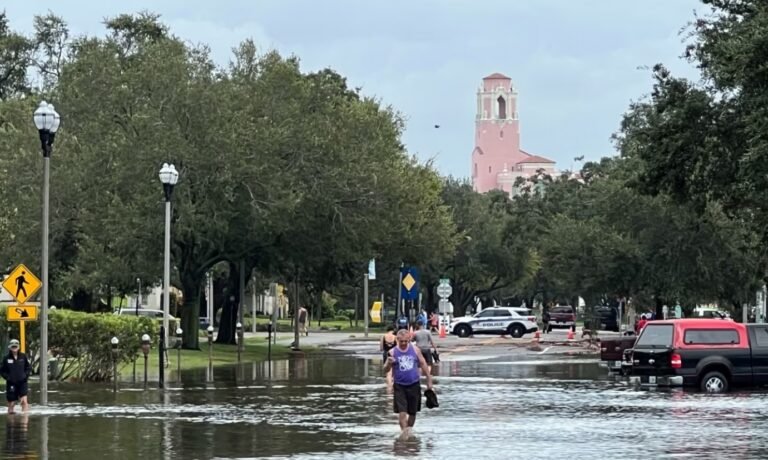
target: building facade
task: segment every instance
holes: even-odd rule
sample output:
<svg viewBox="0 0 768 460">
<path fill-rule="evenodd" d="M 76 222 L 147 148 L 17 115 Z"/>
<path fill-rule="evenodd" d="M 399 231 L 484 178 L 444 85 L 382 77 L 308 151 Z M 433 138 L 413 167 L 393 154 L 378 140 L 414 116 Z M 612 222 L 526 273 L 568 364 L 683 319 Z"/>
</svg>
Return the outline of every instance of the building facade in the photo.
<svg viewBox="0 0 768 460">
<path fill-rule="evenodd" d="M 516 193 L 514 186 L 518 178 L 529 178 L 541 170 L 548 174 L 555 175 L 555 162 L 546 158 L 528 153 L 520 148 L 520 133 L 516 91 L 509 77 L 499 73 L 495 73 L 484 78 L 477 92 L 477 110 L 475 126 L 475 145 L 472 155 L 472 182 L 475 190 L 482 193 L 497 189 L 502 190 L 512 195 Z"/>
</svg>

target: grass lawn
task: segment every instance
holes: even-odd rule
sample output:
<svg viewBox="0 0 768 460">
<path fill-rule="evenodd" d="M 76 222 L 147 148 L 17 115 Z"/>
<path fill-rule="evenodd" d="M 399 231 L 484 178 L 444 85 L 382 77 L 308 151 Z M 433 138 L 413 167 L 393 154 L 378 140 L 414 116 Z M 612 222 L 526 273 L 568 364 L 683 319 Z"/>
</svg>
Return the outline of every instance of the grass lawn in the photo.
<svg viewBox="0 0 768 460">
<path fill-rule="evenodd" d="M 346 332 L 364 332 L 364 323 L 361 318 L 355 327 L 354 319 L 351 324 L 349 320 L 322 320 L 319 325 L 316 320 L 311 322 L 308 326 L 310 331 L 318 331 L 324 328 L 331 331 L 338 330 Z M 291 318 L 278 319 L 278 330 L 282 332 L 291 330 Z M 379 331 L 383 333 L 385 330 L 385 325 L 381 323 L 369 323 L 369 332 Z M 257 316 L 256 320 L 261 329 L 262 325 L 267 325 L 270 321 L 269 317 Z M 246 331 L 250 331 L 250 319 L 246 319 Z"/>
<path fill-rule="evenodd" d="M 200 350 L 181 350 L 181 364 L 182 370 L 208 367 L 208 347 L 207 340 L 200 340 Z M 256 337 L 246 339 L 244 348 L 241 355 L 241 362 L 263 361 L 267 359 L 268 353 L 268 345 L 265 337 Z M 232 364 L 237 364 L 237 345 L 213 344 L 212 349 L 212 362 L 214 366 Z M 272 359 L 285 359 L 290 355 L 291 351 L 290 347 L 278 344 L 272 344 Z M 148 357 L 149 375 L 157 375 L 158 359 L 158 350 L 153 348 Z M 177 349 L 168 349 L 169 370 L 177 369 Z M 126 372 L 132 373 L 133 364 L 129 364 L 120 369 L 121 375 L 127 375 Z M 137 361 L 137 373 L 140 368 L 143 373 L 143 355 L 139 354 Z M 302 347 L 303 352 L 312 352 L 315 347 Z"/>
</svg>

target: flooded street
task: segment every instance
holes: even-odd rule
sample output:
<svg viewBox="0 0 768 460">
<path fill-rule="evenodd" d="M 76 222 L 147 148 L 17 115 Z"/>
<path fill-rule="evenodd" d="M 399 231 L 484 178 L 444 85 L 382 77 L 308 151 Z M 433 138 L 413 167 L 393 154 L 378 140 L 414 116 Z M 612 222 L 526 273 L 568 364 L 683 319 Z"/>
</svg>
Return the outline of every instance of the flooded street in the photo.
<svg viewBox="0 0 768 460">
<path fill-rule="evenodd" d="M 218 368 L 210 376 L 205 370 L 183 374 L 181 385 L 172 378 L 171 391 L 146 390 L 124 382 L 119 393 L 113 394 L 108 386 L 55 385 L 49 408 L 34 407 L 30 415 L 2 416 L 6 431 L 3 458 L 82 458 L 86 459 L 169 458 L 199 459 L 218 458 L 390 458 L 407 455 L 413 458 L 472 459 L 523 456 L 527 458 L 751 458 L 768 456 L 768 394 L 747 392 L 716 396 L 676 391 L 639 391 L 613 380 L 595 359 L 523 352 L 515 355 L 482 359 L 461 359 L 460 355 L 447 356 L 434 373 L 441 408 L 421 411 L 415 427 L 415 437 L 406 441 L 398 440 L 399 431 L 380 369 L 381 359 L 373 355 L 322 357 Z"/>
</svg>

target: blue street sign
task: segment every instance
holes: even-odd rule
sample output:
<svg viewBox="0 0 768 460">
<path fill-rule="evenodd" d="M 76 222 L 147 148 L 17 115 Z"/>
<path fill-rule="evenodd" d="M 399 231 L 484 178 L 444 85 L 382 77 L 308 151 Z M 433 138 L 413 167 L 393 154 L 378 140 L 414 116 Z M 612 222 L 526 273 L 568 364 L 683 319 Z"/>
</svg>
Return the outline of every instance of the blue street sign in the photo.
<svg viewBox="0 0 768 460">
<path fill-rule="evenodd" d="M 415 267 L 402 267 L 401 269 L 402 278 L 402 282 L 400 287 L 401 291 L 401 296 L 403 300 L 417 300 L 419 296 L 419 270 Z"/>
</svg>

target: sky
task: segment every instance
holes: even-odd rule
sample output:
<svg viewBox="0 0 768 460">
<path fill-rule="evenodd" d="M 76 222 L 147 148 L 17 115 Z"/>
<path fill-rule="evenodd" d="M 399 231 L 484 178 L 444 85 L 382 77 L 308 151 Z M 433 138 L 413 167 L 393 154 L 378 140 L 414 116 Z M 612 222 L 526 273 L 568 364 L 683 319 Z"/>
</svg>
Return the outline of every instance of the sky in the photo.
<svg viewBox="0 0 768 460">
<path fill-rule="evenodd" d="M 223 66 L 229 62 L 232 47 L 251 37 L 263 51 L 274 49 L 299 57 L 306 72 L 329 67 L 346 76 L 350 85 L 398 110 L 408 120 L 404 140 L 408 150 L 424 161 L 432 160 L 442 174 L 468 178 L 474 139 L 476 91 L 483 77 L 497 71 L 511 77 L 517 89 L 522 149 L 555 160 L 559 170 L 574 167 L 573 157 L 584 156 L 586 161 L 616 154 L 610 139 L 631 101 L 640 99 L 651 90 L 651 67 L 661 61 L 680 76 L 697 78 L 696 69 L 680 58 L 684 48 L 684 28 L 694 17 L 694 10 L 704 11 L 698 0 L 387 0 L 123 0 L 119 2 L 87 0 L 1 0 L 14 30 L 31 33 L 33 16 L 51 11 L 65 18 L 74 34 L 104 35 L 103 18 L 145 10 L 158 13 L 174 34 L 194 44 L 209 44 L 215 61 Z"/>
</svg>

